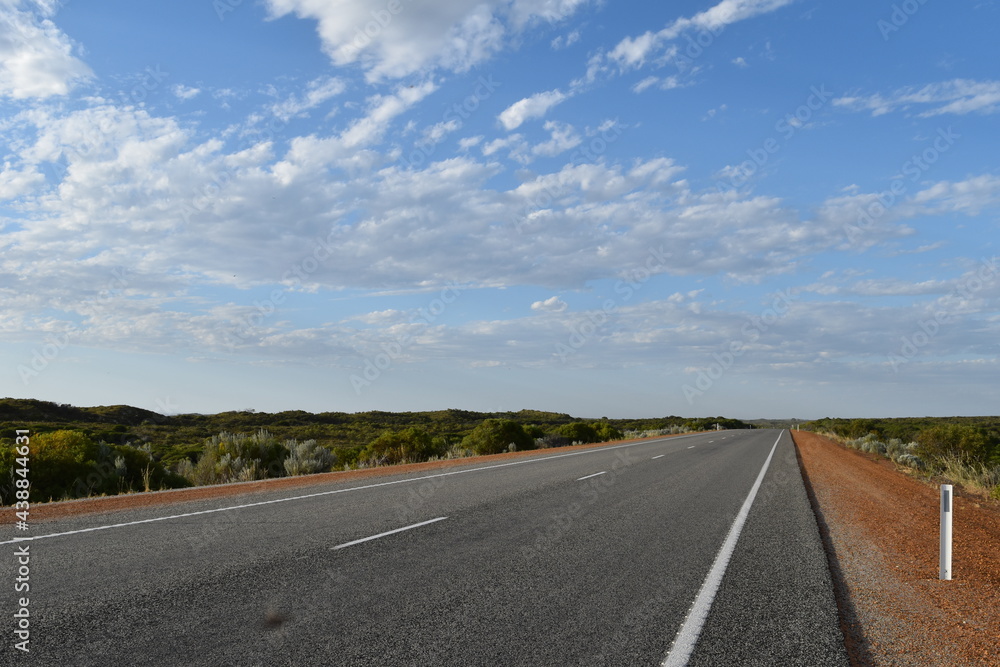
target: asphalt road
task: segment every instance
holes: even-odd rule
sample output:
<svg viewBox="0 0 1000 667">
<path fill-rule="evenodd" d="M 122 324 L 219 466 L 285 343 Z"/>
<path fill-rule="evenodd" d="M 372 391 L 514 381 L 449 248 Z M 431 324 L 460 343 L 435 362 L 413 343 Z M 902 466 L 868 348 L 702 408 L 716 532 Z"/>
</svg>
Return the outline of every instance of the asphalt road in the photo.
<svg viewBox="0 0 1000 667">
<path fill-rule="evenodd" d="M 364 479 L 286 491 L 112 513 L 33 524 L 33 541 L 0 544 L 0 578 L 5 614 L 16 612 L 17 549 L 30 548 L 30 654 L 15 650 L 12 631 L 0 651 L 0 664 L 73 665 L 661 665 L 666 658 L 693 665 L 847 665 L 829 572 L 787 431 L 725 431 L 569 452 L 550 449 L 534 458 L 479 463 L 432 472 Z M 716 559 L 773 449 L 729 561 Z M 713 568 L 719 576 L 700 624 L 685 621 Z M 674 641 L 683 625 L 693 642 L 691 654 L 680 655 Z"/>
</svg>

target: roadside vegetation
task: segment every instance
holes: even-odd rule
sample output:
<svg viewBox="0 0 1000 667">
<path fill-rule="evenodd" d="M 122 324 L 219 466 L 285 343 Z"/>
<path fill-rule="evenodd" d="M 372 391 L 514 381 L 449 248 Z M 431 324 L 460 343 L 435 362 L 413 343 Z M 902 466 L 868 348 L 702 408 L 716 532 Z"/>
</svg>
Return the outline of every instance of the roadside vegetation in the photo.
<svg viewBox="0 0 1000 667">
<path fill-rule="evenodd" d="M 925 479 L 938 478 L 974 491 L 984 493 L 1000 501 L 1000 417 L 954 417 L 954 418 L 872 419 L 824 419 L 806 423 L 802 427 L 832 438 L 850 447 L 866 452 L 883 456 L 906 468 L 912 473 Z"/>
<path fill-rule="evenodd" d="M 690 419 L 674 416 L 661 418 L 580 420 L 566 414 L 527 410 L 509 413 L 480 413 L 458 410 L 411 413 L 312 413 L 293 411 L 271 414 L 248 410 L 211 415 L 189 414 L 167 416 L 129 406 L 78 407 L 25 399 L 0 399 L 0 502 L 10 505 L 14 497 L 14 429 L 31 430 L 31 500 L 36 502 L 256 480 L 427 461 L 707 430 L 719 424 L 724 428 L 749 428 L 744 422 L 723 417 Z"/>
</svg>

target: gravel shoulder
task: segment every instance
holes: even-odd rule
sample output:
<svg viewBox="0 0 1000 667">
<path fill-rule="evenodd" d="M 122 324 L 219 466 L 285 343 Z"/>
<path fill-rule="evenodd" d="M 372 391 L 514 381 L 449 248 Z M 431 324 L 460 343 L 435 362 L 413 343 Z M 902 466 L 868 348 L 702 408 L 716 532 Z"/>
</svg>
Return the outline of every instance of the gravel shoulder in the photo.
<svg viewBox="0 0 1000 667">
<path fill-rule="evenodd" d="M 853 665 L 1000 665 L 1000 504 L 956 489 L 954 505 L 953 581 L 938 580 L 939 517 L 939 488 L 907 476 L 890 462 L 846 448 L 835 442 L 812 433 L 793 432 L 804 480 L 817 517 L 831 569 L 847 648 Z"/>
</svg>

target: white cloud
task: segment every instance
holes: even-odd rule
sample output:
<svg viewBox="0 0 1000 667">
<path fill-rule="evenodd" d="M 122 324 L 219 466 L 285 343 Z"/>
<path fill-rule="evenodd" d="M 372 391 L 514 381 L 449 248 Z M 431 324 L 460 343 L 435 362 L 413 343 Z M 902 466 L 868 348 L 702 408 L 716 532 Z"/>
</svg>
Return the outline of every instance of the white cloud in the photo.
<svg viewBox="0 0 1000 667">
<path fill-rule="evenodd" d="M 857 111 L 871 111 L 873 117 L 900 110 L 908 110 L 912 108 L 925 108 L 918 114 L 921 118 L 947 114 L 963 115 L 970 113 L 991 114 L 1000 111 L 1000 81 L 976 81 L 964 79 L 929 84 L 921 88 L 908 87 L 899 89 L 886 96 L 877 93 L 869 96 L 846 96 L 832 100 L 835 105 Z"/>
<path fill-rule="evenodd" d="M 17 170 L 11 166 L 10 162 L 6 162 L 0 170 L 0 200 L 12 200 L 32 192 L 44 183 L 45 179 L 43 174 L 33 167 Z"/>
<path fill-rule="evenodd" d="M 976 216 L 985 208 L 991 208 L 1000 205 L 1000 176 L 985 174 L 957 182 L 939 182 L 915 194 L 912 199 L 912 204 L 920 208 L 923 213 L 960 212 Z"/>
<path fill-rule="evenodd" d="M 626 37 L 608 54 L 608 58 L 613 61 L 623 70 L 638 68 L 644 65 L 650 54 L 658 47 L 660 39 L 657 33 L 647 32 L 636 37 Z"/>
<path fill-rule="evenodd" d="M 603 72 L 608 72 L 611 66 L 620 73 L 638 69 L 652 63 L 660 64 L 671 61 L 680 56 L 679 48 L 671 43 L 685 33 L 695 30 L 710 32 L 713 39 L 729 25 L 775 11 L 796 1 L 792 0 L 723 0 L 712 7 L 693 16 L 680 18 L 656 32 L 648 31 L 636 36 L 627 36 L 608 52 L 595 54 L 588 63 L 588 71 L 584 81 L 575 81 L 575 85 L 593 81 Z M 684 69 L 692 69 L 689 60 L 684 60 Z"/>
<path fill-rule="evenodd" d="M 558 36 L 551 41 L 551 47 L 555 50 L 559 50 L 568 48 L 579 41 L 581 37 L 581 33 L 580 30 L 574 30 L 568 34 Z"/>
<path fill-rule="evenodd" d="M 730 61 L 735 65 L 740 68 L 745 68 L 749 67 L 749 65 L 744 57 L 740 56 Z"/>
<path fill-rule="evenodd" d="M 481 134 L 476 136 L 463 138 L 459 140 L 459 146 L 461 150 L 465 151 L 478 145 L 481 144 L 484 138 Z"/>
<path fill-rule="evenodd" d="M 370 81 L 402 77 L 439 68 L 454 71 L 465 71 L 489 58 L 503 48 L 507 39 L 539 21 L 555 22 L 570 16 L 590 0 L 430 0 L 419 5 L 406 2 L 373 4 L 364 0 L 346 0 L 336 3 L 319 0 L 265 0 L 272 16 L 279 17 L 292 13 L 301 18 L 315 19 L 325 52 L 338 65 L 360 64 Z"/>
<path fill-rule="evenodd" d="M 458 130 L 461 126 L 461 122 L 457 119 L 453 119 L 448 121 L 443 121 L 426 128 L 423 132 L 422 143 L 426 145 L 433 145 L 438 143 L 444 139 L 447 135 Z"/>
<path fill-rule="evenodd" d="M 292 96 L 282 102 L 272 106 L 271 111 L 277 117 L 286 121 L 320 105 L 328 100 L 341 94 L 346 90 L 346 83 L 340 78 L 325 76 L 310 81 L 304 94 Z"/>
<path fill-rule="evenodd" d="M 575 147 L 581 143 L 582 139 L 571 125 L 555 121 L 547 121 L 544 125 L 545 129 L 550 132 L 550 139 L 533 147 L 532 152 L 537 155 L 553 157 Z"/>
<path fill-rule="evenodd" d="M 553 107 L 564 101 L 568 96 L 558 90 L 553 90 L 534 94 L 530 97 L 519 100 L 499 114 L 498 119 L 507 131 L 512 131 L 528 120 L 542 117 Z"/>
<path fill-rule="evenodd" d="M 0 95 L 16 99 L 43 98 L 67 94 L 74 86 L 91 78 L 93 73 L 87 65 L 73 55 L 73 43 L 49 18 L 55 12 L 52 3 L 44 2 L 6 0 L 0 3 Z"/>
<path fill-rule="evenodd" d="M 659 77 L 653 76 L 649 76 L 636 83 L 632 88 L 633 92 L 640 93 L 655 85 L 660 81 Z"/>
<path fill-rule="evenodd" d="M 188 100 L 192 99 L 200 94 L 201 90 L 198 88 L 186 86 L 182 84 L 176 84 L 171 89 L 175 96 L 182 100 Z"/>
<path fill-rule="evenodd" d="M 531 305 L 531 309 L 535 311 L 558 313 L 565 311 L 568 307 L 567 303 L 563 301 L 557 296 L 553 296 L 545 300 L 533 302 Z"/>
</svg>

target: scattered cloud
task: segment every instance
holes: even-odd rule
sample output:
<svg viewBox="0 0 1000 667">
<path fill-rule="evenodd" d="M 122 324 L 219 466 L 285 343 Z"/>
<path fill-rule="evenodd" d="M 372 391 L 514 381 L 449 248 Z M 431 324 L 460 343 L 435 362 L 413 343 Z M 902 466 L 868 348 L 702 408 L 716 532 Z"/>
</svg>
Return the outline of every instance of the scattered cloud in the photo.
<svg viewBox="0 0 1000 667">
<path fill-rule="evenodd" d="M 568 48 L 579 41 L 581 37 L 581 30 L 573 30 L 573 31 L 565 35 L 558 36 L 552 40 L 551 45 L 554 50 L 560 50 Z"/>
<path fill-rule="evenodd" d="M 874 117 L 897 111 L 907 111 L 911 109 L 924 109 L 917 114 L 920 118 L 949 114 L 963 115 L 971 113 L 992 114 L 1000 110 L 1000 81 L 977 81 L 965 79 L 956 79 L 949 81 L 929 84 L 919 88 L 912 87 L 900 88 L 885 96 L 881 94 L 844 96 L 833 100 L 834 105 L 854 111 L 870 111 Z"/>
<path fill-rule="evenodd" d="M 309 82 L 304 93 L 300 95 L 293 95 L 281 102 L 272 106 L 271 111 L 277 118 L 286 121 L 318 106 L 329 100 L 342 94 L 346 89 L 346 83 L 340 78 L 325 76 Z M 189 95 L 183 99 L 188 99 L 194 95 Z M 197 88 L 193 94 L 197 94 Z"/>
</svg>

